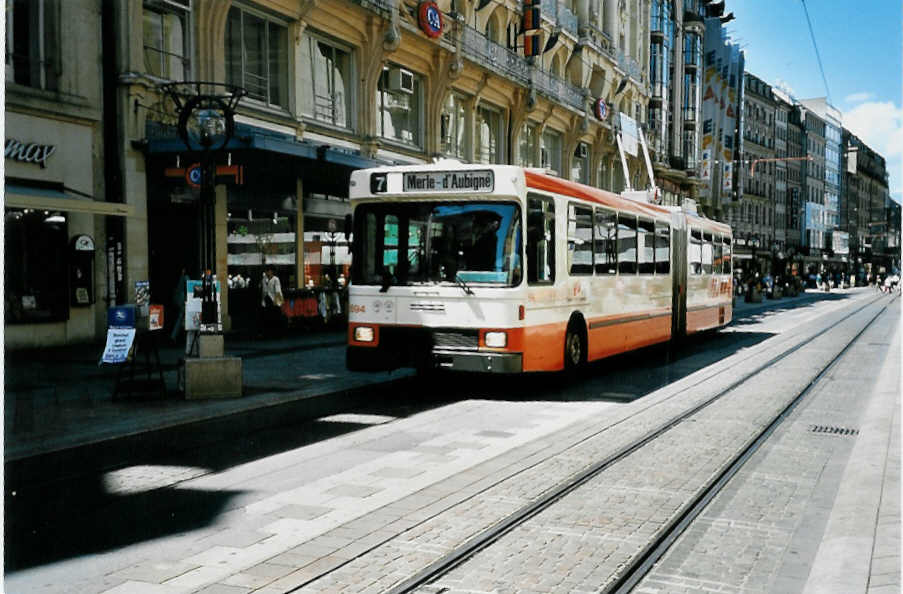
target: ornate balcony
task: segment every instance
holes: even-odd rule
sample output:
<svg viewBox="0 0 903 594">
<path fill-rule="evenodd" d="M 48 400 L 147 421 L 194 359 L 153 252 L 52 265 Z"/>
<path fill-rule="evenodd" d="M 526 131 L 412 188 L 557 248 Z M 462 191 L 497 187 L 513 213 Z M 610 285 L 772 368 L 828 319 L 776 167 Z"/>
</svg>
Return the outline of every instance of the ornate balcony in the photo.
<svg viewBox="0 0 903 594">
<path fill-rule="evenodd" d="M 586 107 L 584 97 L 584 92 L 580 89 L 568 82 L 548 72 L 537 69 L 533 71 L 533 83 L 536 90 L 566 105 L 579 111 L 584 111 Z"/>
<path fill-rule="evenodd" d="M 462 39 L 462 53 L 464 57 L 522 85 L 528 86 L 530 81 L 529 66 L 523 57 L 501 45 L 490 40 L 476 29 L 466 24 L 458 24 L 464 28 Z"/>
</svg>

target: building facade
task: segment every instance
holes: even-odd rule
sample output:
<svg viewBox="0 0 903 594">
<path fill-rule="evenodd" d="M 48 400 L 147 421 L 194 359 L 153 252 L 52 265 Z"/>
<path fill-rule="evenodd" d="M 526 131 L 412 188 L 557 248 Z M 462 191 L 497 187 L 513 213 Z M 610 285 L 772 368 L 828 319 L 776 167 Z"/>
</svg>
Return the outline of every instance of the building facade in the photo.
<svg viewBox="0 0 903 594">
<path fill-rule="evenodd" d="M 120 0 L 115 11 L 119 61 L 113 84 L 117 87 L 119 175 L 123 195 L 138 214 L 126 223 L 127 290 L 140 280 L 150 280 L 153 301 L 166 303 L 183 265 L 194 279 L 200 269 L 198 190 L 186 180 L 202 155 L 187 150 L 177 134 L 176 115 L 160 84 L 194 79 L 244 87 L 248 94 L 238 104 L 234 137 L 216 157 L 224 173 L 217 177 L 215 216 L 216 272 L 221 283 L 225 329 L 255 326 L 263 268 L 273 266 L 288 297 L 306 292 L 332 293 L 342 287 L 350 258 L 342 220 L 349 211 L 347 186 L 351 170 L 381 164 L 417 164 L 444 157 L 475 163 L 510 163 L 547 168 L 557 175 L 618 192 L 626 186 L 644 187 L 646 174 L 641 155 L 628 155 L 629 181 L 623 178 L 615 140 L 621 113 L 645 127 L 649 92 L 649 2 L 537 1 L 536 34 L 525 52 L 524 2 L 437 2 L 434 23 L 422 18 L 421 4 L 410 0 L 262 1 Z"/>
<path fill-rule="evenodd" d="M 4 281 L 5 313 L 4 343 L 7 349 L 20 349 L 99 340 L 105 330 L 107 304 L 116 303 L 116 294 L 123 274 L 121 222 L 131 211 L 118 194 L 110 194 L 105 174 L 106 150 L 106 116 L 102 82 L 104 64 L 100 61 L 103 33 L 100 17 L 104 7 L 99 0 L 36 0 L 8 2 L 6 7 L 5 152 L 5 274 Z"/>
<path fill-rule="evenodd" d="M 775 243 L 776 164 L 775 160 L 776 118 L 776 102 L 771 86 L 750 73 L 744 73 L 743 131 L 744 149 L 738 174 L 742 181 L 742 197 L 732 208 L 733 213 L 729 219 L 736 221 L 734 228 L 737 237 L 746 238 L 746 245 L 754 249 L 754 255 L 764 263 L 759 268 L 766 266 Z"/>
</svg>

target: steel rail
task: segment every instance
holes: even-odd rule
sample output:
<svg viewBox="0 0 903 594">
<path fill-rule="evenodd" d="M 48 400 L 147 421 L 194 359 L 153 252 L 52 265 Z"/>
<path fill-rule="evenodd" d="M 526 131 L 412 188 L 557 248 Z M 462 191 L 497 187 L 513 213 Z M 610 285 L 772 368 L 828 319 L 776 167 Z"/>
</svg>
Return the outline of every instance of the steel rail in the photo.
<svg viewBox="0 0 903 594">
<path fill-rule="evenodd" d="M 475 535 L 471 539 L 435 561 L 420 571 L 387 590 L 387 594 L 403 594 L 412 592 L 446 574 L 515 528 L 550 506 L 617 462 L 623 459 L 718 400 L 750 379 L 801 349 L 814 339 L 820 337 L 877 302 L 883 297 L 878 296 L 815 334 L 808 340 L 795 345 L 768 360 L 709 398 L 661 424 L 633 442 L 563 482 L 535 501 L 525 505 L 494 525 Z M 833 364 L 833 359 L 815 378 L 821 377 L 825 370 Z M 878 315 L 887 309 L 886 304 Z M 872 323 L 873 318 L 866 327 Z"/>
<path fill-rule="evenodd" d="M 665 554 L 671 546 L 716 496 L 720 493 L 730 480 L 760 448 L 774 432 L 789 416 L 829 371 L 835 367 L 846 353 L 887 309 L 894 299 L 884 305 L 857 333 L 782 410 L 757 436 L 751 439 L 749 444 L 735 457 L 715 480 L 699 494 L 679 517 L 672 521 L 672 525 L 654 541 L 648 545 L 646 552 L 629 565 L 621 577 L 602 591 L 623 594 L 631 591 Z"/>
</svg>

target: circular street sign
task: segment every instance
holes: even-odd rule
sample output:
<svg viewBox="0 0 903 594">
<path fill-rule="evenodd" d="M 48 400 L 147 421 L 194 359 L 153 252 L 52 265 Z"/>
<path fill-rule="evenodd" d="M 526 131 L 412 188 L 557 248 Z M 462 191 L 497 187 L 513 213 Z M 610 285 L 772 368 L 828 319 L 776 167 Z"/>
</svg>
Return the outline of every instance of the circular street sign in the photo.
<svg viewBox="0 0 903 594">
<path fill-rule="evenodd" d="M 420 27 L 429 38 L 436 38 L 441 35 L 443 27 L 443 18 L 442 13 L 435 1 L 426 1 L 419 4 L 419 23 Z"/>
<path fill-rule="evenodd" d="M 202 178 L 202 172 L 200 164 L 196 163 L 188 168 L 186 171 L 185 177 L 188 184 L 193 187 L 198 188 L 201 186 Z"/>
<path fill-rule="evenodd" d="M 598 98 L 594 105 L 594 112 L 597 119 L 601 121 L 605 120 L 608 114 L 608 108 L 606 104 L 602 98 Z"/>
</svg>

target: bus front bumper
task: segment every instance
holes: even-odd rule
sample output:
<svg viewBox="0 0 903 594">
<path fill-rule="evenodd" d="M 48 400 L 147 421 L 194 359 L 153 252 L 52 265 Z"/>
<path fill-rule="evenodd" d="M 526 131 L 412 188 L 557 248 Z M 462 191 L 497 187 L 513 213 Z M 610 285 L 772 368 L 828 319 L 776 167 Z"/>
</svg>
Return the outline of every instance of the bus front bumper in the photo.
<svg viewBox="0 0 903 594">
<path fill-rule="evenodd" d="M 434 350 L 432 354 L 432 363 L 438 369 L 444 369 L 469 372 L 506 373 L 519 373 L 523 370 L 522 361 L 522 355 L 518 353 L 480 352 L 467 352 Z"/>
<path fill-rule="evenodd" d="M 522 353 L 513 353 L 433 349 L 424 357 L 389 349 L 348 346 L 346 353 L 346 366 L 351 371 L 386 371 L 403 367 L 416 367 L 468 372 L 495 373 L 519 373 L 523 371 Z"/>
</svg>

